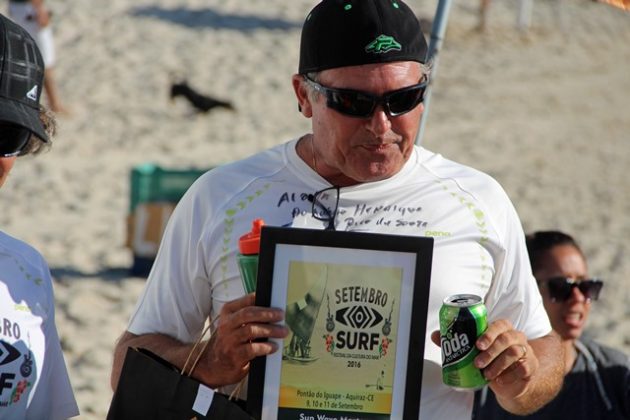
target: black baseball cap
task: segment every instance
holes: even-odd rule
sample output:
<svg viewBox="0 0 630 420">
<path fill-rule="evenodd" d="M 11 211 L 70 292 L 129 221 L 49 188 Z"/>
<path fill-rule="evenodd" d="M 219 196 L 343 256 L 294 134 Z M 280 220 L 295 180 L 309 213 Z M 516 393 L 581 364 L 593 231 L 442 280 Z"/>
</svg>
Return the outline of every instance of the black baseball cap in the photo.
<svg viewBox="0 0 630 420">
<path fill-rule="evenodd" d="M 44 74 L 44 63 L 36 43 L 26 30 L 0 13 L 0 122 L 6 122 L 20 126 L 29 130 L 43 141 L 48 142 L 49 138 L 39 117 L 39 101 L 41 96 Z"/>
<path fill-rule="evenodd" d="M 322 0 L 309 14 L 304 23 L 301 36 L 299 73 L 303 74 L 333 68 L 367 64 L 400 61 L 414 61 L 425 63 L 428 48 L 418 20 L 412 10 L 400 0 Z"/>
</svg>

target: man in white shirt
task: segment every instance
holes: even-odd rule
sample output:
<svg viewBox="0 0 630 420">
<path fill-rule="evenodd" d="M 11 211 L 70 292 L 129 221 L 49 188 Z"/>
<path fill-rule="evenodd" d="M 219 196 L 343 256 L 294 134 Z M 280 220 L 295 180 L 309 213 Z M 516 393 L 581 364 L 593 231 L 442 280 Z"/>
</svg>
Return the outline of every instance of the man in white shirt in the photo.
<svg viewBox="0 0 630 420">
<path fill-rule="evenodd" d="M 491 326 L 476 344 L 482 350 L 476 360 L 504 408 L 521 414 L 537 409 L 560 389 L 562 357 L 558 338 L 553 334 L 529 265 L 519 218 L 502 188 L 488 176 L 414 145 L 423 108 L 422 102 L 430 70 L 425 63 L 427 46 L 415 15 L 403 2 L 390 0 L 323 0 L 308 14 L 302 32 L 299 71 L 291 78 L 301 114 L 312 121 L 312 132 L 241 161 L 214 169 L 200 178 L 185 195 L 172 216 L 144 292 L 129 325 L 117 344 L 111 384 L 115 388 L 126 350 L 129 346 L 148 348 L 181 367 L 208 317 L 218 317 L 213 335 L 196 371 L 197 378 L 213 388 L 236 384 L 247 375 L 251 359 L 278 351 L 275 343 L 257 338 L 284 338 L 288 329 L 276 323 L 284 318 L 282 310 L 254 306 L 254 294 L 244 295 L 236 263 L 238 237 L 249 231 L 253 219 L 261 218 L 269 225 L 375 232 L 435 237 L 426 341 L 438 327 L 438 312 L 444 297 L 465 292 L 485 297 Z M 429 344 L 425 347 L 420 415 L 421 419 L 448 419 L 471 418 L 473 394 L 456 392 L 442 383 L 440 347 Z M 326 211 L 315 205 L 316 199 L 325 201 Z"/>
</svg>

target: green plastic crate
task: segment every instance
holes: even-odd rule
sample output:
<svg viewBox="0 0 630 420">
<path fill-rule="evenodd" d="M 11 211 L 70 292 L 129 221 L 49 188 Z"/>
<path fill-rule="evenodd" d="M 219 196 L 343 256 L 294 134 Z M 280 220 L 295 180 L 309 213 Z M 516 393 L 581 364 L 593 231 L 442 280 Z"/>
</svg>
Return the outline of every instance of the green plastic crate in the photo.
<svg viewBox="0 0 630 420">
<path fill-rule="evenodd" d="M 187 190 L 197 178 L 212 168 L 198 169 L 199 168 L 176 169 L 167 169 L 151 163 L 146 163 L 132 168 L 130 178 L 131 183 L 130 194 L 130 202 L 129 213 L 133 213 L 136 207 L 139 203 L 152 202 L 178 202 Z"/>
<path fill-rule="evenodd" d="M 155 256 L 137 255 L 131 231 L 140 228 L 134 224 L 134 214 L 138 205 L 148 203 L 177 203 L 196 179 L 212 168 L 202 169 L 193 168 L 181 169 L 167 169 L 151 163 L 145 163 L 132 168 L 130 176 L 130 198 L 128 222 L 127 245 L 131 247 L 133 254 L 133 264 L 130 271 L 133 276 L 147 277 L 152 266 Z"/>
</svg>

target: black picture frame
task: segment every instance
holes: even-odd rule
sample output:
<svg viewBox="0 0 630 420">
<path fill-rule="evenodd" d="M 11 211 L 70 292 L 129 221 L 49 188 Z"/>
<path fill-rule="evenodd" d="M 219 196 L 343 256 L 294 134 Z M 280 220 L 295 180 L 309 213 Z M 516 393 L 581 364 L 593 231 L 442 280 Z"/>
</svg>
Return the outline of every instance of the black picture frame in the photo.
<svg viewBox="0 0 630 420">
<path fill-rule="evenodd" d="M 286 310 L 285 322 L 292 332 L 285 340 L 277 340 L 280 350 L 271 355 L 254 359 L 251 363 L 248 384 L 248 411 L 255 419 L 318 418 L 317 414 L 358 419 L 418 418 L 434 238 L 371 233 L 305 229 L 264 226 L 262 230 L 255 305 L 280 307 Z M 346 394 L 322 391 L 329 381 L 318 376 L 323 369 L 314 369 L 316 364 L 334 363 L 331 375 L 343 375 L 342 367 L 350 375 L 369 377 L 380 374 L 375 383 L 363 381 L 367 390 L 363 393 L 357 386 Z M 302 298 L 290 300 L 289 294 L 308 288 Z M 295 385 L 296 379 L 314 381 L 312 385 Z M 320 313 L 321 306 L 327 306 L 326 323 Z M 395 335 L 391 335 L 392 318 L 397 321 Z M 324 336 L 312 338 L 316 331 L 324 331 Z M 331 290 L 333 294 L 334 318 L 331 312 Z M 383 385 L 387 374 L 392 385 Z M 333 336 L 334 329 L 338 324 L 340 329 Z M 393 344 L 393 349 L 388 356 L 387 349 Z"/>
</svg>

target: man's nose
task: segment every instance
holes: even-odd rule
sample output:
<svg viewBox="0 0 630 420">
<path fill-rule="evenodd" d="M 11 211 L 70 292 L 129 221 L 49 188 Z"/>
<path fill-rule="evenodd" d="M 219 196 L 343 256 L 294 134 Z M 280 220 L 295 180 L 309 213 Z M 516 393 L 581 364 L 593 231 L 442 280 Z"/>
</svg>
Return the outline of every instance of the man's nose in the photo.
<svg viewBox="0 0 630 420">
<path fill-rule="evenodd" d="M 372 115 L 367 122 L 367 126 L 368 130 L 377 136 L 380 136 L 387 132 L 391 129 L 391 118 L 385 111 L 382 105 L 378 104 L 376 107 Z"/>
</svg>

